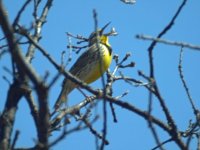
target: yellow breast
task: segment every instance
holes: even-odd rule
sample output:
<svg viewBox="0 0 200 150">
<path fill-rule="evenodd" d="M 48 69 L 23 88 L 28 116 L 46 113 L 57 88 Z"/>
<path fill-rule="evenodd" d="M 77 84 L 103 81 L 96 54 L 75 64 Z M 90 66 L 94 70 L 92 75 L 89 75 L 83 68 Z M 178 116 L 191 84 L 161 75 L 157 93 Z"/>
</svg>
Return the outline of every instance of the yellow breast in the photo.
<svg viewBox="0 0 200 150">
<path fill-rule="evenodd" d="M 93 60 L 97 62 L 95 63 L 94 67 L 90 68 L 92 69 L 89 73 L 87 79 L 85 79 L 85 82 L 89 84 L 90 83 L 94 82 L 96 80 L 101 77 L 101 76 L 109 67 L 111 63 L 112 59 L 112 55 L 109 51 L 108 47 L 102 44 L 101 43 L 101 47 L 102 53 L 100 57 L 101 57 L 101 61 L 100 59 L 98 60 Z"/>
</svg>

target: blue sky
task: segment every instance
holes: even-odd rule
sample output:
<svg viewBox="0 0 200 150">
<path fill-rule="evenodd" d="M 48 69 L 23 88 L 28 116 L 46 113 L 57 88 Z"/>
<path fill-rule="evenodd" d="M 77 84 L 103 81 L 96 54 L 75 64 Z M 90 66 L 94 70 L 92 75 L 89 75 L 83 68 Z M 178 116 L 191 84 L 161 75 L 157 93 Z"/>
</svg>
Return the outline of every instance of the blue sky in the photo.
<svg viewBox="0 0 200 150">
<path fill-rule="evenodd" d="M 137 74 L 137 70 L 142 70 L 145 74 L 149 75 L 149 62 L 147 49 L 151 42 L 136 39 L 134 35 L 141 34 L 145 34 L 155 36 L 166 26 L 176 11 L 182 1 L 181 0 L 173 1 L 162 1 L 158 0 L 150 1 L 142 1 L 138 0 L 135 5 L 129 5 L 123 4 L 120 0 L 110 1 L 104 0 L 100 1 L 84 0 L 86 1 L 76 0 L 78 1 L 69 0 L 64 2 L 55 1 L 48 15 L 47 22 L 42 30 L 42 40 L 39 42 L 58 63 L 60 60 L 61 53 L 64 49 L 68 53 L 66 48 L 67 40 L 65 32 L 69 32 L 75 34 L 80 34 L 87 37 L 94 29 L 94 21 L 92 11 L 96 9 L 98 16 L 98 23 L 100 28 L 111 20 L 111 23 L 107 30 L 108 32 L 113 26 L 119 34 L 115 37 L 109 39 L 115 54 L 117 54 L 122 58 L 127 52 L 131 52 L 132 56 L 127 62 L 134 61 L 137 67 L 123 70 L 124 74 L 140 80 L 146 81 Z M 193 113 L 180 79 L 178 71 L 178 64 L 180 51 L 180 47 L 158 44 L 154 50 L 155 76 L 162 95 L 174 119 L 181 130 L 186 130 L 189 120 L 194 118 Z M 150 131 L 147 122 L 140 117 L 121 108 L 116 107 L 116 112 L 119 123 L 113 123 L 111 114 L 108 117 L 108 133 L 107 137 L 111 145 L 106 146 L 106 150 L 119 150 L 124 149 L 129 150 L 136 149 L 145 150 L 153 148 L 156 144 Z M 163 38 L 176 41 L 181 41 L 190 43 L 200 45 L 200 12 L 199 14 L 200 6 L 198 0 L 190 0 L 184 8 L 181 14 L 177 19 L 173 27 Z M 200 79 L 199 81 L 200 71 L 198 66 L 200 62 L 200 52 L 194 51 L 185 48 L 183 60 L 183 68 L 186 81 L 196 105 L 200 107 L 199 99 L 200 95 L 199 89 Z M 17 146 L 32 146 L 36 137 L 36 133 L 28 106 L 24 99 L 19 104 L 14 131 L 17 129 L 21 130 Z M 137 87 L 131 86 L 123 82 L 114 84 L 114 96 L 117 96 L 128 90 L 129 94 L 122 99 L 144 110 L 147 110 L 148 100 L 148 92 L 142 87 Z M 52 149 L 62 150 L 67 149 L 95 149 L 95 137 L 87 130 L 70 135 Z M 42 77 L 46 71 L 50 72 L 49 80 L 57 73 L 50 63 L 42 56 L 40 52 L 36 52 L 36 55 L 33 64 Z M 4 2 L 11 20 L 12 21 L 23 2 L 8 0 Z M 51 109 L 60 90 L 62 79 L 60 79 L 51 90 L 49 99 Z M 0 100 L 0 111 L 2 111 L 6 96 L 5 92 L 8 88 L 8 84 L 0 77 L 1 86 L 0 84 Z M 26 15 L 22 15 L 21 25 L 29 25 L 33 19 L 31 13 L 32 6 L 28 8 Z M 164 121 L 164 116 L 159 104 L 155 98 L 153 106 L 153 114 Z M 8 65 L 9 55 L 6 55 L 0 59 L 0 76 L 5 75 L 12 79 L 1 67 Z M 83 98 L 75 89 L 68 97 L 79 101 Z M 168 135 L 158 128 L 156 128 L 159 134 L 161 142 L 168 139 Z M 93 126 L 100 132 L 102 128 L 103 115 Z M 90 85 L 95 88 L 101 88 L 101 82 L 99 80 Z M 178 149 L 173 143 L 166 144 L 166 149 Z M 72 58 L 73 60 L 68 67 L 69 69 L 79 55 L 73 54 Z M 52 140 L 62 132 L 58 132 L 52 136 Z M 98 109 L 94 111 L 101 112 L 102 108 L 100 103 Z M 115 65 L 114 61 L 109 69 L 113 70 Z M 192 149 L 196 146 L 194 142 L 190 148 Z M 77 123 L 74 120 L 70 127 Z M 68 103 L 74 104 L 76 101 Z M 0 35 L 2 38 L 2 31 Z"/>
</svg>

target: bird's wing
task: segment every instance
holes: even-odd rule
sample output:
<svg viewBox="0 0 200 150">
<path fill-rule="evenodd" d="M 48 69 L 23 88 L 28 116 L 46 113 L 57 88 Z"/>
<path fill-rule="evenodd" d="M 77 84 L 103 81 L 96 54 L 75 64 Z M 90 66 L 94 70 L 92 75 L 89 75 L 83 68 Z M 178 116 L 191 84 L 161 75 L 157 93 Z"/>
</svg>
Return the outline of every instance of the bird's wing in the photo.
<svg viewBox="0 0 200 150">
<path fill-rule="evenodd" d="M 82 77 L 82 72 L 84 72 L 89 69 L 90 66 L 91 68 L 92 63 L 95 63 L 99 56 L 100 55 L 98 50 L 95 44 L 93 45 L 86 50 L 77 60 L 70 70 L 70 74 L 71 73 L 77 77 L 81 79 Z"/>
</svg>

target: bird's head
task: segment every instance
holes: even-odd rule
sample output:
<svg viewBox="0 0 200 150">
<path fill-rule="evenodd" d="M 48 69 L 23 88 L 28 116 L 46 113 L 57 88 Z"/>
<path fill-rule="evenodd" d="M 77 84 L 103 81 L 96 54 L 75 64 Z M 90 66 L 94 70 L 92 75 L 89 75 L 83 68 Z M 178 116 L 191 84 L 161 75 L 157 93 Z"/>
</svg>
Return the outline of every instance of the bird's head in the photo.
<svg viewBox="0 0 200 150">
<path fill-rule="evenodd" d="M 112 31 L 108 33 L 105 34 L 104 31 L 106 28 L 110 23 L 110 22 L 106 24 L 103 28 L 99 29 L 96 31 L 91 33 L 91 35 L 89 37 L 89 46 L 93 45 L 98 40 L 102 43 L 107 45 L 110 46 L 109 41 L 109 36 L 114 35 Z M 117 34 L 115 31 L 115 35 Z"/>
</svg>

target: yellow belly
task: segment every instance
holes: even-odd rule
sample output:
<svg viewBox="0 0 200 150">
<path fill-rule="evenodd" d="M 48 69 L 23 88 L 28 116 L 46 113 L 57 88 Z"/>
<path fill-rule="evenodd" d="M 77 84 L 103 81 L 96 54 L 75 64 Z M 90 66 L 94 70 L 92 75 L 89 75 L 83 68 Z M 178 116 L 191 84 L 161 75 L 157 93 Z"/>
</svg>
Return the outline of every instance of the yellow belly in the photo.
<svg viewBox="0 0 200 150">
<path fill-rule="evenodd" d="M 90 72 L 88 72 L 87 79 L 86 77 L 85 81 L 87 84 L 91 83 L 95 81 L 99 78 L 100 78 L 103 73 L 108 69 L 111 63 L 112 59 L 112 55 L 110 55 L 110 54 L 106 47 L 103 48 L 107 50 L 104 51 L 103 57 L 102 55 L 102 59 L 101 61 L 97 61 L 96 65 L 92 68 Z"/>
</svg>

